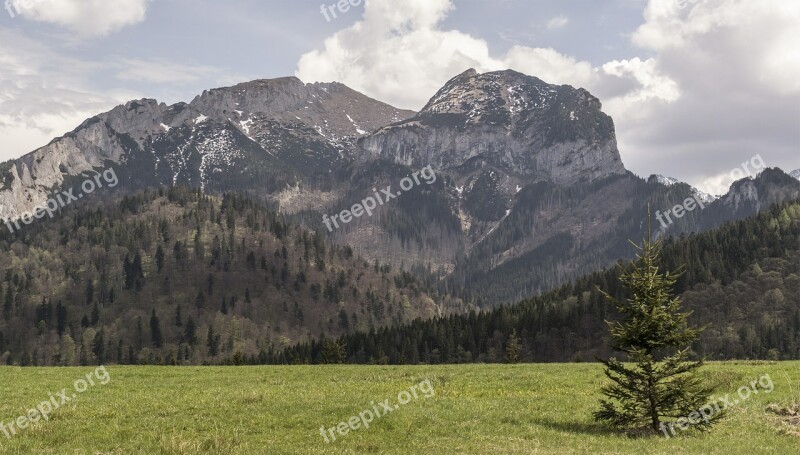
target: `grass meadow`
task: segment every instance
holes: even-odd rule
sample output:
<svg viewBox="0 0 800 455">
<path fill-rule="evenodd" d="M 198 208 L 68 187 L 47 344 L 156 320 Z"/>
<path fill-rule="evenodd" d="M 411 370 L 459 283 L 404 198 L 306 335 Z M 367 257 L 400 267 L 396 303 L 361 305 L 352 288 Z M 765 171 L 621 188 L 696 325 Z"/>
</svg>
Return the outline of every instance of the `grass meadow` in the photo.
<svg viewBox="0 0 800 455">
<path fill-rule="evenodd" d="M 45 368 L 0 367 L 0 422 L 7 426 L 45 401 L 60 402 L 59 392 L 66 388 L 68 400 L 45 419 L 40 418 L 7 438 L 0 428 L 0 454 L 312 454 L 427 453 L 438 454 L 787 454 L 800 452 L 800 438 L 786 419 L 765 410 L 771 402 L 785 407 L 800 400 L 800 362 L 712 362 L 702 369 L 703 374 L 718 394 L 736 396 L 737 389 L 768 373 L 775 387 L 771 392 L 754 394 L 730 408 L 724 420 L 709 433 L 685 432 L 676 437 L 638 436 L 613 431 L 594 423 L 590 414 L 597 408 L 600 387 L 605 381 L 600 364 L 441 365 L 437 366 L 353 366 L 154 367 L 107 366 L 109 380 L 104 386 L 93 376 L 95 384 L 73 398 L 75 381 L 95 372 L 95 367 Z M 330 428 L 366 410 L 376 409 L 387 397 L 398 408 L 345 435 L 326 443 L 319 428 Z M 402 406 L 398 404 L 398 394 L 427 379 L 434 390 L 429 399 L 420 393 Z"/>
</svg>

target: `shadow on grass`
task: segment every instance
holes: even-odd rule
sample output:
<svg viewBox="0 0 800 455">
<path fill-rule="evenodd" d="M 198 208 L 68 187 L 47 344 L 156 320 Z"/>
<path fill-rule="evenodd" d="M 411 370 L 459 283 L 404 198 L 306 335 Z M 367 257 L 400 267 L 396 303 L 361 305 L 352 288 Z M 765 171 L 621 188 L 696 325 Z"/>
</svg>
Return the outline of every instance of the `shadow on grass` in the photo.
<svg viewBox="0 0 800 455">
<path fill-rule="evenodd" d="M 532 419 L 532 423 L 543 427 L 563 432 L 578 434 L 600 436 L 618 436 L 631 438 L 648 437 L 655 435 L 652 431 L 628 431 L 615 429 L 599 423 L 591 422 L 578 422 L 560 421 L 544 418 Z"/>
</svg>

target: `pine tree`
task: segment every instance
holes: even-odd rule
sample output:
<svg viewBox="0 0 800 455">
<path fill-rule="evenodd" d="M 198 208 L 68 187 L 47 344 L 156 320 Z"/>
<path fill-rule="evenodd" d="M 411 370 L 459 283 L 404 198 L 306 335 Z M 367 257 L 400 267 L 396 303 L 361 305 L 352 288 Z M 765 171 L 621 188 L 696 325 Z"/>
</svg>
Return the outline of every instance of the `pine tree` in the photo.
<svg viewBox="0 0 800 455">
<path fill-rule="evenodd" d="M 91 315 L 91 325 L 95 325 L 99 323 L 100 317 L 100 313 L 99 308 L 97 302 L 95 302 L 93 306 L 92 312 Z"/>
<path fill-rule="evenodd" d="M 193 318 L 190 316 L 187 323 L 184 334 L 184 340 L 192 346 L 194 346 L 197 342 L 196 325 Z"/>
<path fill-rule="evenodd" d="M 207 342 L 208 352 L 212 357 L 217 355 L 219 352 L 219 348 L 221 337 L 220 335 L 216 335 L 213 328 L 213 325 L 210 325 L 208 331 Z"/>
<path fill-rule="evenodd" d="M 515 330 L 512 330 L 507 342 L 505 351 L 506 353 L 506 361 L 509 363 L 517 363 L 520 359 L 520 355 L 522 348 L 519 337 L 517 335 Z"/>
<path fill-rule="evenodd" d="M 321 362 L 325 364 L 339 364 L 344 363 L 347 357 L 346 349 L 344 344 L 336 340 L 325 339 L 321 341 L 322 345 L 321 356 Z"/>
<path fill-rule="evenodd" d="M 159 274 L 162 270 L 164 265 L 165 255 L 165 254 L 161 245 L 158 245 L 155 256 L 156 263 Z"/>
<path fill-rule="evenodd" d="M 128 290 L 133 288 L 135 278 L 132 270 L 132 266 L 129 254 L 126 254 L 123 261 L 123 270 L 125 278 L 124 281 L 124 289 Z"/>
<path fill-rule="evenodd" d="M 5 320 L 9 320 L 13 313 L 13 304 L 14 298 L 11 287 L 11 284 L 9 283 L 6 288 L 5 299 L 4 297 L 3 314 Z"/>
<path fill-rule="evenodd" d="M 154 347 L 159 348 L 163 346 L 163 338 L 159 319 L 156 313 L 154 308 L 151 314 L 150 323 L 152 339 L 152 343 Z"/>
<path fill-rule="evenodd" d="M 690 345 L 704 328 L 688 327 L 687 320 L 690 313 L 681 312 L 681 299 L 673 295 L 672 288 L 681 273 L 661 272 L 658 265 L 660 260 L 660 243 L 647 239 L 642 246 L 634 244 L 639 251 L 630 268 L 622 271 L 619 281 L 628 292 L 628 298 L 619 301 L 604 291 L 606 298 L 615 305 L 621 316 L 621 321 L 612 322 L 606 321 L 610 331 L 612 349 L 624 353 L 628 364 L 614 358 L 602 362 L 606 367 L 605 374 L 612 382 L 601 389 L 608 399 L 601 400 L 601 409 L 593 414 L 595 419 L 619 427 L 633 427 L 650 426 L 654 432 L 664 429 L 664 425 L 696 412 L 707 403 L 711 390 L 703 387 L 694 371 L 702 365 L 702 361 L 688 361 Z M 708 429 L 722 414 L 718 412 L 709 418 L 699 419 L 694 425 L 699 429 Z"/>
<path fill-rule="evenodd" d="M 67 316 L 68 312 L 67 308 L 62 305 L 61 301 L 58 301 L 56 308 L 56 316 L 57 324 L 56 326 L 58 335 L 61 336 L 64 332 L 66 328 Z"/>
</svg>

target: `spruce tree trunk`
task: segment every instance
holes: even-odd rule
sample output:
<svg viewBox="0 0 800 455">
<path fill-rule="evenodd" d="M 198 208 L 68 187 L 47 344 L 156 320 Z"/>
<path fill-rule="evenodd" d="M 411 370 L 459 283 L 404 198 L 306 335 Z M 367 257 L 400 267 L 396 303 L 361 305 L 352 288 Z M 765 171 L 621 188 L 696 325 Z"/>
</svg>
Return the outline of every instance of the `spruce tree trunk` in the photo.
<svg viewBox="0 0 800 455">
<path fill-rule="evenodd" d="M 650 406 L 650 415 L 653 429 L 657 432 L 659 429 L 659 418 L 655 398 L 654 384 L 652 378 L 648 378 L 648 398 Z"/>
</svg>

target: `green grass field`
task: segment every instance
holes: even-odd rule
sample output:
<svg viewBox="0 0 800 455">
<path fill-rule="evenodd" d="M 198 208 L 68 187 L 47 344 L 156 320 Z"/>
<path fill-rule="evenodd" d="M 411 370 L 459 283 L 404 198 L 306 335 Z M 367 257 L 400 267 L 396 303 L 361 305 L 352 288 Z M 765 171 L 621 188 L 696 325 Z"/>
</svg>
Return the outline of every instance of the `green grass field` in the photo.
<svg viewBox="0 0 800 455">
<path fill-rule="evenodd" d="M 771 393 L 760 392 L 730 408 L 724 421 L 708 433 L 685 432 L 677 437 L 636 437 L 608 430 L 592 422 L 591 413 L 597 406 L 598 390 L 604 379 L 599 364 L 468 365 L 416 366 L 116 367 L 107 367 L 111 379 L 103 386 L 94 375 L 95 385 L 55 410 L 46 421 L 40 418 L 7 439 L 0 428 L 0 453 L 105 454 L 236 454 L 309 453 L 530 454 L 612 454 L 635 453 L 658 454 L 708 453 L 731 454 L 791 454 L 800 452 L 800 437 L 791 435 L 791 427 L 774 414 L 764 411 L 769 403 L 787 405 L 800 401 L 800 362 L 731 362 L 708 364 L 703 373 L 718 394 L 735 396 L 738 388 L 768 373 L 775 387 Z M 74 391 L 73 382 L 96 370 L 91 367 L 59 368 L 26 368 L 0 367 L 0 421 L 7 425 L 45 401 L 66 387 L 68 399 Z M 399 393 L 428 378 L 435 394 L 428 398 L 421 394 L 392 412 L 327 444 L 319 432 L 377 406 L 387 398 L 396 405 Z"/>
</svg>

